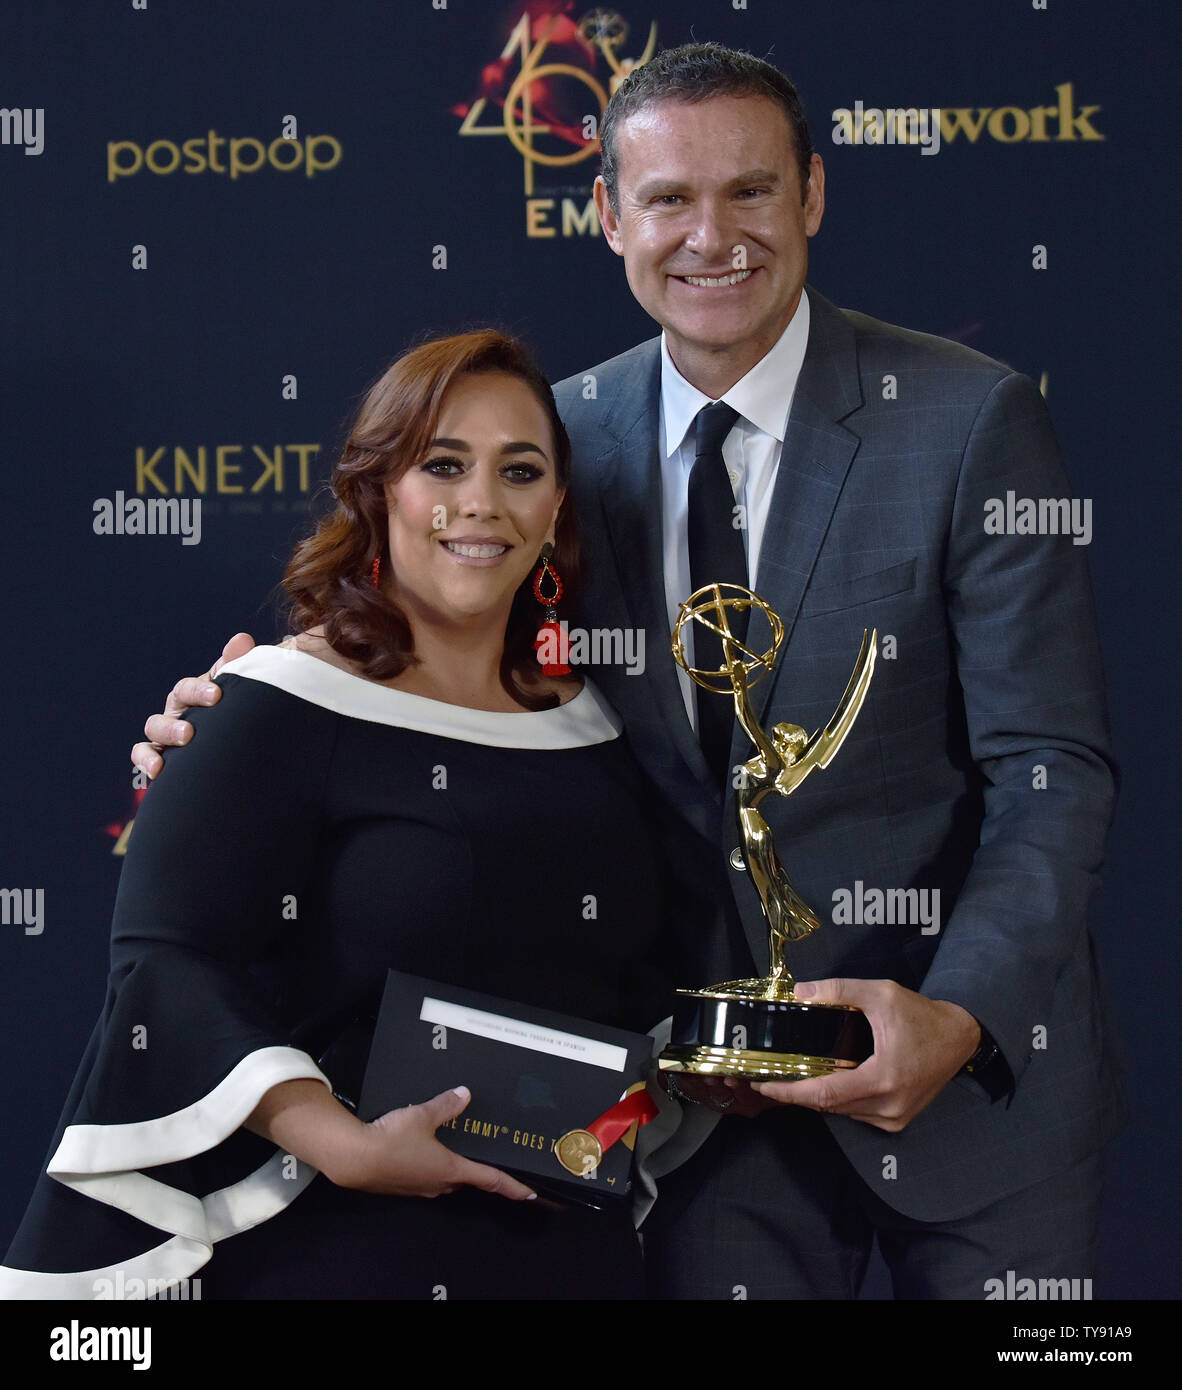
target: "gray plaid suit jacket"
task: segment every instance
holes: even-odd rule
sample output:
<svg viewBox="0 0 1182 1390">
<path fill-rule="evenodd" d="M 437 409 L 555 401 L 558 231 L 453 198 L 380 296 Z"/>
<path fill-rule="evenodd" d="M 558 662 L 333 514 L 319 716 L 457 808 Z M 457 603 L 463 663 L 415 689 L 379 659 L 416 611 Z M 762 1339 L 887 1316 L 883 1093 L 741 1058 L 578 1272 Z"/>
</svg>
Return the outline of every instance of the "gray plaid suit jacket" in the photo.
<svg viewBox="0 0 1182 1390">
<path fill-rule="evenodd" d="M 965 347 L 837 309 L 810 288 L 811 325 L 758 566 L 757 588 L 784 620 L 788 634 L 775 671 L 754 689 L 764 727 L 782 720 L 813 729 L 827 722 L 847 682 L 864 628 L 878 628 L 880 658 L 867 702 L 840 755 L 789 798 L 772 797 L 762 805 L 788 873 L 825 926 L 789 952 L 796 978 L 883 977 L 967 1008 L 999 1044 L 1017 1082 L 1011 1097 L 992 1103 L 974 1079 L 960 1075 L 900 1134 L 834 1115 L 826 1123 L 860 1175 L 892 1208 L 923 1221 L 953 1220 L 1053 1174 L 1095 1150 L 1124 1121 L 1086 912 L 1102 860 L 1115 789 L 1086 556 L 1070 535 L 987 535 L 984 522 L 989 499 L 1070 497 L 1045 404 L 1029 379 Z M 732 792 L 723 805 L 686 716 L 669 648 L 662 562 L 658 428 L 660 353 L 656 338 L 554 388 L 574 448 L 574 495 L 591 569 L 581 620 L 589 626 L 645 628 L 647 661 L 642 676 L 604 665 L 591 673 L 622 715 L 630 741 L 655 782 L 654 812 L 668 827 L 688 893 L 716 905 L 708 931 L 686 947 L 686 987 L 766 968 L 767 932 L 750 878 L 727 863 L 738 841 Z M 940 926 L 831 922 L 834 893 L 861 880 L 864 888 L 939 890 Z M 751 755 L 737 734 L 731 763 Z"/>
</svg>

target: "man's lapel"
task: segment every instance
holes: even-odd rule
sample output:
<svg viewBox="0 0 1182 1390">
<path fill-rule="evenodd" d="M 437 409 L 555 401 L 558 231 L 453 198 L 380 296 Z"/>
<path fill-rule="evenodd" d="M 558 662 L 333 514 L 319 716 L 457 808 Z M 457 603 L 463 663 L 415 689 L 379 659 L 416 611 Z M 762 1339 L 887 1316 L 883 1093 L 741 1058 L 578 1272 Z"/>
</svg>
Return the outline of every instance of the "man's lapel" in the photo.
<svg viewBox="0 0 1182 1390">
<path fill-rule="evenodd" d="M 809 341 L 793 401 L 757 568 L 756 590 L 785 623 L 785 639 L 775 671 L 753 690 L 757 714 L 761 719 L 769 704 L 807 585 L 822 546 L 850 466 L 861 439 L 839 423 L 862 405 L 854 331 L 842 314 L 823 297 L 809 289 L 810 324 Z M 736 762 L 747 759 L 744 736 L 735 741 Z"/>
<path fill-rule="evenodd" d="M 651 699 L 662 715 L 669 738 L 691 774 L 707 788 L 713 787 L 708 766 L 688 720 L 670 647 L 663 560 L 661 463 L 659 455 L 660 339 L 655 339 L 638 349 L 636 367 L 612 398 L 604 402 L 603 430 L 611 441 L 598 461 L 601 497 L 620 587 L 633 625 L 646 631 L 646 661 L 644 678 L 628 678 L 626 688 L 638 698 Z"/>
<path fill-rule="evenodd" d="M 668 738 L 701 790 L 717 797 L 717 788 L 685 713 L 680 686 L 667 644 L 668 624 L 664 583 L 659 438 L 660 362 L 659 338 L 635 350 L 635 366 L 612 397 L 601 402 L 605 446 L 597 461 L 601 500 L 619 585 L 632 625 L 646 629 L 645 677 L 615 683 L 612 693 L 620 704 L 621 685 L 629 702 L 650 699 L 661 714 Z M 786 624 L 786 646 L 860 438 L 839 423 L 862 405 L 854 332 L 841 312 L 811 289 L 809 342 L 794 397 L 758 565 L 757 590 Z M 782 664 L 783 650 L 775 671 L 753 689 L 757 716 L 764 717 Z M 737 727 L 731 763 L 741 763 L 751 756 L 750 743 Z M 685 813 L 709 834 L 714 815 L 703 821 L 696 806 Z"/>
</svg>

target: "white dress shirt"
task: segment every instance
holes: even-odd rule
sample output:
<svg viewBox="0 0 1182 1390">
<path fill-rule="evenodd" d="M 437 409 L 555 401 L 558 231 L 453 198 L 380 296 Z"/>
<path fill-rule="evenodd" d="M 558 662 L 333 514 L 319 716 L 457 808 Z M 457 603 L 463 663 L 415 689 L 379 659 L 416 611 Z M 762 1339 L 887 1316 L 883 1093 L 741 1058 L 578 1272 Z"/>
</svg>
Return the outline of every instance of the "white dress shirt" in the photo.
<svg viewBox="0 0 1182 1390">
<path fill-rule="evenodd" d="M 777 342 L 756 365 L 720 398 L 735 409 L 739 416 L 723 443 L 722 452 L 737 503 L 744 508 L 746 525 L 742 533 L 746 544 L 749 587 L 756 588 L 760 550 L 772 499 L 788 417 L 807 346 L 810 315 L 807 295 L 803 290 L 797 310 Z M 688 382 L 674 365 L 662 333 L 661 405 L 659 442 L 662 472 L 663 567 L 670 633 L 680 604 L 691 592 L 688 540 L 688 486 L 696 449 L 696 416 L 711 399 Z M 689 720 L 696 730 L 695 688 L 686 673 L 678 671 Z"/>
</svg>

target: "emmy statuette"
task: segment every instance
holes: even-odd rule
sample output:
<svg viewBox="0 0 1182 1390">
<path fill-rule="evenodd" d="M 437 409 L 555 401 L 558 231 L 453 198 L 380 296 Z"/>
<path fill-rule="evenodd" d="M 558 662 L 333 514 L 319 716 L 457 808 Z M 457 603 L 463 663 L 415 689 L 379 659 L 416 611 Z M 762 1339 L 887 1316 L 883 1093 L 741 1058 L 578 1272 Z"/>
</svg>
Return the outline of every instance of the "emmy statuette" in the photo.
<svg viewBox="0 0 1182 1390">
<path fill-rule="evenodd" d="M 841 747 L 866 699 L 875 663 L 877 633 L 864 632 L 853 674 L 829 723 L 808 737 L 800 726 L 779 722 L 767 734 L 754 716 L 749 689 L 772 668 L 785 635 L 782 620 L 760 596 L 742 586 L 720 583 L 699 589 L 681 604 L 672 639 L 673 657 L 697 685 L 711 692 L 733 696 L 737 721 L 756 748 L 753 757 L 742 766 L 737 797 L 737 815 L 743 859 L 759 896 L 769 931 L 770 970 L 767 977 L 723 982 L 699 991 L 678 990 L 671 1040 L 659 1057 L 660 1070 L 764 1080 L 802 1079 L 856 1066 L 873 1052 L 873 1036 L 863 1013 L 852 1006 L 814 1003 L 795 998 L 793 978 L 785 964 L 785 946 L 818 930 L 820 920 L 791 884 L 777 855 L 771 831 L 758 807 L 771 792 L 790 796 L 816 767 L 827 768 Z M 705 625 L 720 637 L 725 660 L 716 670 L 691 667 L 686 654 L 685 632 L 692 623 Z M 757 612 L 771 629 L 768 649 L 757 653 L 750 632 Z M 748 610 L 748 635 L 741 640 L 732 631 L 729 614 Z"/>
</svg>

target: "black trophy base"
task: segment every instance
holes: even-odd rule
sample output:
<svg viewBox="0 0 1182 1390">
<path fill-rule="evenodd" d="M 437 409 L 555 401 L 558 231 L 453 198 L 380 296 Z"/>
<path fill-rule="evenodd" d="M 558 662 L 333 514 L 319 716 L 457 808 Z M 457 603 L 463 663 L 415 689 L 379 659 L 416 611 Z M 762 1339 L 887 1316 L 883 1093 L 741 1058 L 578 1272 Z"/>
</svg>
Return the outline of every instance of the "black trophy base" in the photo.
<svg viewBox="0 0 1182 1390">
<path fill-rule="evenodd" d="M 864 1014 L 853 1006 L 815 1003 L 747 994 L 731 994 L 719 991 L 678 991 L 670 1042 L 658 1059 L 659 1070 L 760 1080 L 793 1080 L 825 1075 L 839 1069 L 855 1067 L 873 1053 L 873 1034 Z"/>
</svg>

